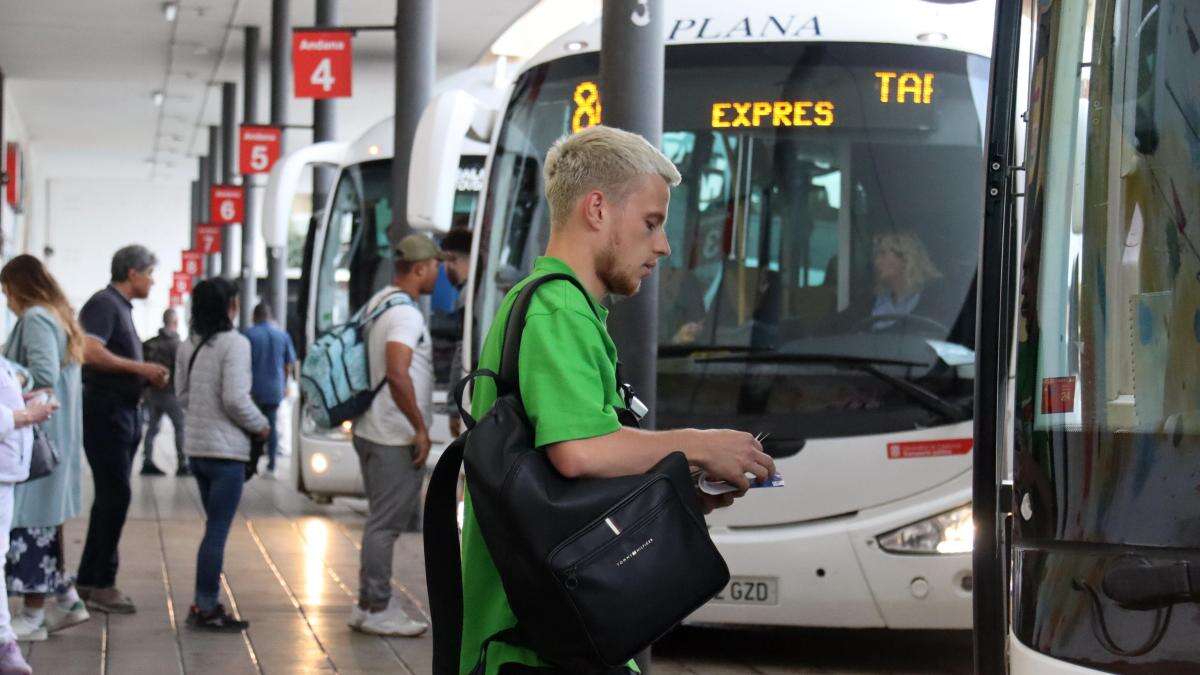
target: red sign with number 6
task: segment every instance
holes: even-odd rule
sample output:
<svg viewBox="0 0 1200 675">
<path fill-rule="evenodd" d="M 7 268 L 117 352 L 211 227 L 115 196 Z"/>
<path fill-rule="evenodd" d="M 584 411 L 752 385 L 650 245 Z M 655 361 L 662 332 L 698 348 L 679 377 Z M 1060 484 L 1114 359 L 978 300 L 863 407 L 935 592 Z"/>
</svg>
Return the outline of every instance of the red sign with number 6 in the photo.
<svg viewBox="0 0 1200 675">
<path fill-rule="evenodd" d="M 351 97 L 352 51 L 352 37 L 349 31 L 298 31 L 293 33 L 292 55 L 294 90 L 295 97 L 319 99 Z"/>
<path fill-rule="evenodd" d="M 281 131 L 277 127 L 253 125 L 243 125 L 240 130 L 239 172 L 244 175 L 268 173 L 280 156 L 281 140 Z"/>
<path fill-rule="evenodd" d="M 196 231 L 196 241 L 193 248 L 203 254 L 212 254 L 221 252 L 222 244 L 222 234 L 221 227 L 217 225 L 202 224 L 197 226 Z"/>
<path fill-rule="evenodd" d="M 173 273 L 172 284 L 171 288 L 172 292 L 181 294 L 190 293 L 192 289 L 192 284 L 193 276 L 184 272 L 177 271 Z"/>
<path fill-rule="evenodd" d="M 244 213 L 243 196 L 243 190 L 241 186 L 215 185 L 211 187 L 210 198 L 210 221 L 217 224 L 230 224 L 243 222 Z"/>
<path fill-rule="evenodd" d="M 181 268 L 183 272 L 194 277 L 203 275 L 203 254 L 199 251 L 188 250 L 181 253 Z"/>
</svg>

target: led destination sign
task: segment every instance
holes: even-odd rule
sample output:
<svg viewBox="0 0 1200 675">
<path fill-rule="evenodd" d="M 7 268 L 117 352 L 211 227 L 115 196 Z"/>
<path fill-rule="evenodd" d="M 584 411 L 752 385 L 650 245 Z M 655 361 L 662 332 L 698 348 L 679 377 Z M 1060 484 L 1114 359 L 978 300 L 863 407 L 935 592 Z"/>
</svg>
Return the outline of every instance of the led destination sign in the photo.
<svg viewBox="0 0 1200 675">
<path fill-rule="evenodd" d="M 837 104 L 829 100 L 753 100 L 749 101 L 719 101 L 711 104 L 711 128 L 810 127 L 832 127 L 838 123 Z M 895 71 L 875 71 L 874 75 L 880 103 L 886 105 L 931 105 L 934 95 L 934 73 L 899 72 Z"/>
</svg>

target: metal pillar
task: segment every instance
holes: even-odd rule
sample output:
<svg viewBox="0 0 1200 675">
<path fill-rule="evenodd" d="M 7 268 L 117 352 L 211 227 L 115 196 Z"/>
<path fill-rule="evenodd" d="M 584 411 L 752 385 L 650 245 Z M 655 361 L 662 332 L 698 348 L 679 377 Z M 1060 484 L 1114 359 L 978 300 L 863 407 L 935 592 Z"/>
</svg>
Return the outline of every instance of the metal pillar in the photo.
<svg viewBox="0 0 1200 675">
<path fill-rule="evenodd" d="M 194 247 L 196 238 L 196 228 L 201 219 L 200 214 L 201 201 L 200 198 L 200 177 L 198 171 L 198 179 L 191 182 L 190 201 L 190 225 L 188 245 L 185 249 L 190 250 Z M 200 157 L 200 164 L 203 165 L 203 159 Z"/>
<path fill-rule="evenodd" d="M 220 155 L 220 128 L 215 125 L 209 125 L 208 152 L 207 158 L 208 162 L 208 181 L 204 188 L 204 210 L 202 216 L 206 223 L 211 222 L 211 187 L 221 182 L 220 172 L 221 168 Z M 220 273 L 220 254 L 211 254 L 206 257 L 206 276 L 214 276 Z"/>
<path fill-rule="evenodd" d="M 223 82 L 221 89 L 221 165 L 221 184 L 230 185 L 235 184 L 236 168 L 235 142 L 237 125 L 236 120 L 236 84 L 232 82 Z M 223 233 L 221 275 L 232 280 L 236 276 L 235 259 L 235 251 L 238 247 L 238 225 L 226 225 Z"/>
<path fill-rule="evenodd" d="M 291 33 L 289 15 L 289 0 L 272 0 L 271 12 L 270 109 L 270 124 L 279 128 L 284 132 L 288 123 L 287 106 L 287 90 L 289 82 Z M 286 246 L 270 246 L 267 251 L 268 299 L 274 316 L 281 326 L 287 326 L 287 315 Z"/>
<path fill-rule="evenodd" d="M 313 143 L 334 140 L 336 133 L 336 99 L 313 99 Z M 334 176 L 333 170 L 326 166 L 315 166 L 313 172 L 312 209 L 314 219 L 318 221 L 322 216 Z M 338 21 L 338 0 L 316 0 L 316 26 L 325 27 L 337 26 Z"/>
<path fill-rule="evenodd" d="M 656 147 L 661 145 L 664 74 L 663 14 L 666 8 L 664 0 L 603 0 L 600 64 L 600 88 L 604 124 L 640 134 Z M 642 282 L 640 291 L 636 296 L 618 302 L 608 320 L 609 330 L 616 344 L 624 367 L 623 372 L 650 410 L 642 423 L 647 428 L 655 428 L 658 309 L 658 271 Z"/>
<path fill-rule="evenodd" d="M 396 17 L 394 151 L 392 167 L 392 223 L 389 234 L 394 243 L 410 231 L 406 216 L 407 188 L 410 159 L 409 153 L 421 115 L 431 96 L 435 73 L 436 41 L 435 0 L 398 0 Z"/>
<path fill-rule="evenodd" d="M 240 325 L 247 328 L 252 322 L 252 310 L 257 301 L 257 288 L 255 268 L 256 235 L 261 222 L 257 206 L 259 187 L 259 176 L 250 174 L 243 176 L 245 220 L 241 228 L 241 252 L 240 263 L 241 292 Z M 258 124 L 257 98 L 258 94 L 257 74 L 260 32 L 258 26 L 246 26 L 244 30 L 243 107 L 243 124 Z"/>
</svg>

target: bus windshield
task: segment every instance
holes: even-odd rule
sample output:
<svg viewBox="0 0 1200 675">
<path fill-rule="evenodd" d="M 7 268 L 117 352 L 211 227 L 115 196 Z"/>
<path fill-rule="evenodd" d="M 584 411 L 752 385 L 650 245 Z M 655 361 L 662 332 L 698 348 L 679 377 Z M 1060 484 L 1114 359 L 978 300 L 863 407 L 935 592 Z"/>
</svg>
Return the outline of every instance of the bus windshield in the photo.
<svg viewBox="0 0 1200 675">
<path fill-rule="evenodd" d="M 808 438 L 882 433 L 968 420 L 973 377 L 974 285 L 982 207 L 981 137 L 988 72 L 987 58 L 937 48 L 855 43 L 778 43 L 677 46 L 667 48 L 663 148 L 684 177 L 672 193 L 666 230 L 674 253 L 660 263 L 658 417 L 663 426 L 734 426 Z M 494 154 L 483 214 L 478 318 L 485 329 L 504 293 L 525 274 L 545 246 L 550 228 L 541 179 L 544 154 L 558 137 L 603 120 L 596 82 L 598 56 L 588 53 L 535 66 L 516 81 Z"/>
</svg>

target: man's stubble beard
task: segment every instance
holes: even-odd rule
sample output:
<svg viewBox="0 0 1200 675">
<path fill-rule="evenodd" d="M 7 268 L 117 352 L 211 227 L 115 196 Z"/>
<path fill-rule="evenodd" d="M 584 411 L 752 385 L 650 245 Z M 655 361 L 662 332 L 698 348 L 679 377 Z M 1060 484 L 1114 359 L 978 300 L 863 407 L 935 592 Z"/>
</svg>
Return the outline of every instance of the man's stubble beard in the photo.
<svg viewBox="0 0 1200 675">
<path fill-rule="evenodd" d="M 609 293 L 624 296 L 631 296 L 637 293 L 640 287 L 640 279 L 631 277 L 623 277 L 619 269 L 618 256 L 619 245 L 616 235 L 611 235 L 605 247 L 597 255 L 595 264 L 597 276 L 602 282 Z"/>
</svg>

